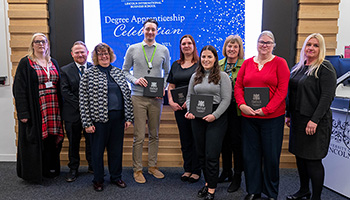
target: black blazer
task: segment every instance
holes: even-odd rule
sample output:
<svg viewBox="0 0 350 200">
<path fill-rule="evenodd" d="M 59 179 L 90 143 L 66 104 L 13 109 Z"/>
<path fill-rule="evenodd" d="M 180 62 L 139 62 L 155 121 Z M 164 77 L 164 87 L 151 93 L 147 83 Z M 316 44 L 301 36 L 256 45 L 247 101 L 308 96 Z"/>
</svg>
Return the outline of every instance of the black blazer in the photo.
<svg viewBox="0 0 350 200">
<path fill-rule="evenodd" d="M 287 102 L 287 116 L 289 116 L 289 112 L 296 110 L 301 114 L 305 116 L 310 117 L 310 120 L 317 124 L 325 115 L 325 114 L 330 112 L 330 106 L 333 100 L 335 95 L 336 83 L 336 72 L 333 66 L 329 61 L 325 60 L 321 65 L 318 71 L 318 79 L 314 76 L 308 76 L 304 75 L 299 81 L 297 92 L 297 96 L 298 98 L 294 101 L 296 105 L 291 105 L 291 101 L 288 95 Z M 291 78 L 293 78 L 298 72 L 291 73 Z"/>
<path fill-rule="evenodd" d="M 79 101 L 79 90 L 80 78 L 79 71 L 75 62 L 73 62 L 69 64 L 64 66 L 60 69 L 61 71 L 61 81 L 60 83 L 62 96 L 63 98 L 63 105 L 62 114 L 63 120 L 70 122 L 75 122 L 79 120 L 80 120 Z M 93 66 L 92 64 L 88 62 L 87 67 L 88 69 Z"/>
</svg>

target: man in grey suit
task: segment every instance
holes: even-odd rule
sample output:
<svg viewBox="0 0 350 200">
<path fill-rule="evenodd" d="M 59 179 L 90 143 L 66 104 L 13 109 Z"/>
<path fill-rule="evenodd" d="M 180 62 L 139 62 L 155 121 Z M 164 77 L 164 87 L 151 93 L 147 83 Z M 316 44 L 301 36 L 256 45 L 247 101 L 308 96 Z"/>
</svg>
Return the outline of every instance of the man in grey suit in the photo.
<svg viewBox="0 0 350 200">
<path fill-rule="evenodd" d="M 74 62 L 64 66 L 61 69 L 61 91 L 63 99 L 63 103 L 62 116 L 65 124 L 65 128 L 66 132 L 69 142 L 69 161 L 68 166 L 70 170 L 66 177 L 66 182 L 71 182 L 75 181 L 78 175 L 78 170 L 80 162 L 79 150 L 80 148 L 81 132 L 83 131 L 85 138 L 86 150 L 86 159 L 89 165 L 88 172 L 93 173 L 91 165 L 91 160 L 90 139 L 88 134 L 83 130 L 81 120 L 79 106 L 79 87 L 80 79 L 85 70 L 86 70 L 93 65 L 87 61 L 87 57 L 89 52 L 84 42 L 80 41 L 76 41 L 73 45 L 71 49 L 71 54 L 73 58 Z"/>
</svg>

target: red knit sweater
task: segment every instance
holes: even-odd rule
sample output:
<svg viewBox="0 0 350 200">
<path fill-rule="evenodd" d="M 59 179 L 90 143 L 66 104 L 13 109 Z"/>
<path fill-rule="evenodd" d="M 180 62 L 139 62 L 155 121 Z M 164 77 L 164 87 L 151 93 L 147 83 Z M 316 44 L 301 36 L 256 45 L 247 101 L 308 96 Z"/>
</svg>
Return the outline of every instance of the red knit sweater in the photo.
<svg viewBox="0 0 350 200">
<path fill-rule="evenodd" d="M 246 104 L 244 98 L 244 87 L 269 87 L 269 92 L 270 100 L 266 107 L 263 107 L 262 110 L 265 116 L 252 116 L 246 115 L 242 112 L 243 117 L 256 118 L 274 118 L 285 114 L 285 99 L 287 95 L 288 89 L 288 85 L 290 73 L 287 63 L 283 58 L 275 56 L 272 60 L 264 64 L 264 66 L 260 72 L 258 69 L 258 64 L 254 62 L 253 57 L 245 60 L 240 70 L 239 70 L 234 90 L 234 94 L 238 107 L 242 104 Z"/>
</svg>

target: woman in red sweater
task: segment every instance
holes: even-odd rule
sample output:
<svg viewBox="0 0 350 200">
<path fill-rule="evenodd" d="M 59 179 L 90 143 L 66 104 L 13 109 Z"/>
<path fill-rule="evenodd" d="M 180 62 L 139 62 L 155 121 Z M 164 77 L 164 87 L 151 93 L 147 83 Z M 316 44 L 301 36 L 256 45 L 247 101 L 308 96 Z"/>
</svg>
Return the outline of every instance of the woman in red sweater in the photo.
<svg viewBox="0 0 350 200">
<path fill-rule="evenodd" d="M 275 40 L 271 31 L 263 31 L 259 36 L 257 44 L 258 56 L 253 57 L 245 60 L 238 74 L 235 86 L 234 94 L 238 106 L 242 112 L 243 117 L 242 122 L 242 135 L 243 149 L 244 167 L 246 182 L 246 189 L 248 193 L 244 200 L 259 199 L 262 192 L 270 199 L 277 199 L 278 194 L 279 176 L 279 162 L 283 138 L 285 106 L 285 99 L 287 94 L 290 72 L 286 61 L 282 58 L 272 54 L 275 44 Z M 254 109 L 246 104 L 252 105 L 245 101 L 245 89 L 249 87 L 257 87 L 268 88 L 269 100 L 266 106 Z"/>
</svg>

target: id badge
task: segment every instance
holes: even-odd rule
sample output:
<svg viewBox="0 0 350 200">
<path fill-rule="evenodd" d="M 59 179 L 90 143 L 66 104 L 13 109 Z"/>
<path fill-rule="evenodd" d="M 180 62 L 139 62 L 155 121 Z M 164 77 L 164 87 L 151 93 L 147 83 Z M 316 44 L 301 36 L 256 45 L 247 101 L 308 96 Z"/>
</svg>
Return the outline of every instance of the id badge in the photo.
<svg viewBox="0 0 350 200">
<path fill-rule="evenodd" d="M 153 67 L 151 62 L 148 62 L 148 65 L 149 69 L 153 69 L 151 68 Z"/>
<path fill-rule="evenodd" d="M 50 88 L 53 87 L 53 83 L 51 82 L 46 82 L 45 84 L 46 88 Z"/>
</svg>

